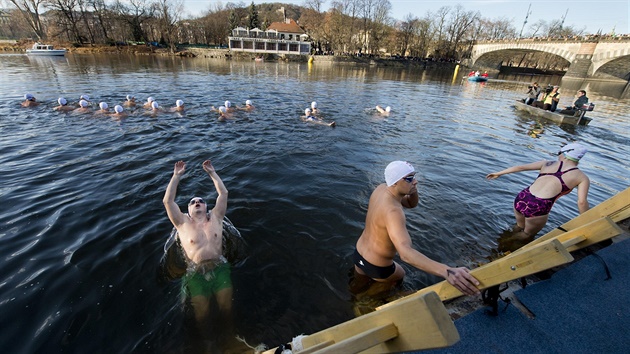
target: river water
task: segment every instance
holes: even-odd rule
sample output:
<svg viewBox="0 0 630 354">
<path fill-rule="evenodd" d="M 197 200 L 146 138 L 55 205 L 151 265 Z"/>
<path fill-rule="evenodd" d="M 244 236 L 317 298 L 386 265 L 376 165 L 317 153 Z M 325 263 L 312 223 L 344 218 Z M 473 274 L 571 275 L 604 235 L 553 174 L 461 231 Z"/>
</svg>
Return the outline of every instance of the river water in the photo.
<svg viewBox="0 0 630 354">
<path fill-rule="evenodd" d="M 516 193 L 534 180 L 535 172 L 510 175 L 486 182 L 486 173 L 541 159 L 554 159 L 559 147 L 570 141 L 583 142 L 590 150 L 579 166 L 592 178 L 589 200 L 593 206 L 630 186 L 628 90 L 624 84 L 562 81 L 562 105 L 571 104 L 576 89 L 585 88 L 596 106 L 590 126 L 565 126 L 542 121 L 514 110 L 511 102 L 524 97 L 528 82 L 560 83 L 560 77 L 502 76 L 483 84 L 461 81 L 462 72 L 316 64 L 235 62 L 212 59 L 143 56 L 69 55 L 64 58 L 31 58 L 24 55 L 0 54 L 0 260 L 3 271 L 0 280 L 0 347 L 5 352 L 182 352 L 187 345 L 179 282 L 163 283 L 156 276 L 165 241 L 172 228 L 161 201 L 176 161 L 183 160 L 189 164 L 175 199 L 182 209 L 193 194 L 214 201 L 215 189 L 200 164 L 210 158 L 229 191 L 228 215 L 248 244 L 248 258 L 233 268 L 235 330 L 251 344 L 279 345 L 297 335 L 312 333 L 355 317 L 347 285 L 353 247 L 363 227 L 369 194 L 383 179 L 383 168 L 394 159 L 409 160 L 419 171 L 420 206 L 405 213 L 415 248 L 447 264 L 474 267 L 496 248 L 498 235 L 513 223 L 511 204 Z M 171 108 L 179 98 L 186 102 L 186 114 L 164 112 L 152 117 L 139 108 L 121 122 L 104 116 L 57 113 L 51 109 L 60 95 L 75 103 L 81 94 L 91 95 L 94 105 L 104 100 L 112 107 L 130 93 L 142 101 L 152 95 L 162 107 Z M 543 233 L 577 215 L 575 192 L 559 200 Z M 257 108 L 252 112 L 238 112 L 233 120 L 221 123 L 209 108 L 228 100 L 240 105 L 249 98 Z M 299 117 L 311 101 L 317 101 L 325 120 L 337 122 L 336 128 L 302 122 Z M 441 280 L 405 266 L 408 274 L 403 286 L 416 290 Z M 43 103 L 36 108 L 22 108 L 19 104 L 27 91 Z M 371 110 L 376 104 L 392 106 L 392 114 L 384 119 Z M 544 133 L 535 139 L 527 133 L 535 122 L 543 125 Z"/>
</svg>

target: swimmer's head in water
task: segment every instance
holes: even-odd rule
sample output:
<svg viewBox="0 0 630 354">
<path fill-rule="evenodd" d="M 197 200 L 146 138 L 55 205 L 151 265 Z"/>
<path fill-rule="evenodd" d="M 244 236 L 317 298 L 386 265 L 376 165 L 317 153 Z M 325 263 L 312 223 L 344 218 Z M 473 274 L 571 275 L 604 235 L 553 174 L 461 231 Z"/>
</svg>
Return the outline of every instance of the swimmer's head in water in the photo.
<svg viewBox="0 0 630 354">
<path fill-rule="evenodd" d="M 148 97 L 147 100 L 148 103 L 150 104 L 156 100 L 152 97 Z"/>
<path fill-rule="evenodd" d="M 311 104 L 311 108 L 314 109 L 318 108 L 317 107 L 317 102 L 313 101 Z"/>
<path fill-rule="evenodd" d="M 311 115 L 312 112 L 310 108 L 306 108 L 308 109 L 305 109 L 305 115 L 307 116 Z"/>
<path fill-rule="evenodd" d="M 221 106 L 220 105 L 219 110 L 221 113 L 226 113 L 227 110 L 225 106 Z"/>
<path fill-rule="evenodd" d="M 176 102 L 176 106 L 179 107 L 183 106 L 184 105 L 184 101 L 180 99 L 181 100 L 177 100 Z"/>
<path fill-rule="evenodd" d="M 231 106 L 231 102 L 228 100 L 227 99 L 224 103 L 224 105 L 226 108 L 230 108 Z"/>
<path fill-rule="evenodd" d="M 82 99 L 82 100 L 79 101 L 79 104 L 81 108 L 87 108 L 89 104 L 87 101 Z"/>
<path fill-rule="evenodd" d="M 25 99 L 25 100 L 29 101 L 33 101 L 35 98 L 32 94 L 28 93 L 27 94 L 26 93 L 24 97 Z"/>
<path fill-rule="evenodd" d="M 131 101 L 135 100 L 135 97 L 131 95 L 126 95 L 126 99 L 129 101 Z"/>
<path fill-rule="evenodd" d="M 158 103 L 154 101 L 151 103 L 151 107 L 154 109 L 158 109 L 159 107 Z"/>
<path fill-rule="evenodd" d="M 114 108 L 115 112 L 118 113 L 122 113 L 124 109 L 123 108 L 121 105 L 116 105 Z"/>
<path fill-rule="evenodd" d="M 393 161 L 386 167 L 385 172 L 385 178 L 387 186 L 391 186 L 403 178 L 415 172 L 414 167 L 409 163 L 405 161 Z"/>
<path fill-rule="evenodd" d="M 252 101 L 250 100 L 246 100 L 245 104 L 249 106 L 252 105 Z"/>
<path fill-rule="evenodd" d="M 64 106 L 67 104 L 67 100 L 65 98 L 61 97 L 58 100 L 59 105 Z"/>
<path fill-rule="evenodd" d="M 81 100 L 89 101 L 90 98 L 89 95 L 81 95 L 80 97 L 80 101 Z"/>
<path fill-rule="evenodd" d="M 99 106 L 101 109 L 102 110 L 107 110 L 108 108 L 108 104 L 105 102 L 101 102 L 100 101 Z"/>
<path fill-rule="evenodd" d="M 385 111 L 389 113 L 391 111 L 391 107 L 389 106 L 388 105 L 385 109 Z"/>
</svg>

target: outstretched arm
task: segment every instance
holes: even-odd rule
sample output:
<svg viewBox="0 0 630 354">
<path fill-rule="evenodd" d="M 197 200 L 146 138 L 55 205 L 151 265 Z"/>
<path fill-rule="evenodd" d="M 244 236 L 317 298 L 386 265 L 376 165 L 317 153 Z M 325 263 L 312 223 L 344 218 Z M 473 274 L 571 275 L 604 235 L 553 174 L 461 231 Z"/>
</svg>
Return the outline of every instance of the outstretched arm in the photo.
<svg viewBox="0 0 630 354">
<path fill-rule="evenodd" d="M 228 192 L 221 179 L 216 172 L 215 169 L 210 160 L 205 160 L 202 165 L 204 171 L 206 171 L 213 181 L 218 194 L 216 202 L 212 212 L 213 217 L 216 217 L 220 220 L 222 220 L 226 213 L 227 208 Z"/>
<path fill-rule="evenodd" d="M 486 176 L 487 179 L 495 179 L 502 175 L 512 173 L 525 171 L 532 170 L 540 170 L 545 164 L 550 162 L 545 160 L 540 161 L 528 164 L 515 166 L 508 168 L 498 172 L 491 173 Z"/>
<path fill-rule="evenodd" d="M 173 175 L 168 185 L 163 199 L 163 203 L 167 212 L 168 217 L 175 227 L 181 225 L 184 221 L 185 216 L 180 210 L 178 206 L 175 202 L 175 198 L 177 190 L 178 185 L 181 177 L 185 171 L 185 162 L 179 161 L 175 163 Z"/>
<path fill-rule="evenodd" d="M 469 269 L 462 267 L 454 268 L 439 262 L 435 261 L 413 248 L 412 242 L 406 228 L 406 222 L 404 213 L 400 210 L 390 212 L 387 218 L 387 229 L 391 239 L 402 260 L 407 263 L 419 269 L 431 274 L 444 278 L 452 285 L 462 292 L 469 295 L 473 295 L 479 292 L 477 288 L 479 281 L 469 274 Z"/>
</svg>

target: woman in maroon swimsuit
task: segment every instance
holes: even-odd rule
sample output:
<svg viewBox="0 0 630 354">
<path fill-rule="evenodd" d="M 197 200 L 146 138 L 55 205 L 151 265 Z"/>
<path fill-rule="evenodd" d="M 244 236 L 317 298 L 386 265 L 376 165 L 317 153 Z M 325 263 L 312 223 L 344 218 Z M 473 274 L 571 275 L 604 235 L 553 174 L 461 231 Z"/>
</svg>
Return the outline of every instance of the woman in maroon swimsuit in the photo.
<svg viewBox="0 0 630 354">
<path fill-rule="evenodd" d="M 573 188 L 578 187 L 578 198 L 577 203 L 580 214 L 588 210 L 589 206 L 587 199 L 590 181 L 586 174 L 579 170 L 577 166 L 579 161 L 587 151 L 585 147 L 577 143 L 571 143 L 561 148 L 556 161 L 548 161 L 544 160 L 524 165 L 514 166 L 498 172 L 487 174 L 486 179 L 495 179 L 502 175 L 517 172 L 535 170 L 539 170 L 539 175 L 533 183 L 518 194 L 514 201 L 514 211 L 516 222 L 514 237 L 526 243 L 531 242 L 539 231 L 545 226 L 551 209 L 556 200 L 563 195 L 570 193 Z"/>
</svg>

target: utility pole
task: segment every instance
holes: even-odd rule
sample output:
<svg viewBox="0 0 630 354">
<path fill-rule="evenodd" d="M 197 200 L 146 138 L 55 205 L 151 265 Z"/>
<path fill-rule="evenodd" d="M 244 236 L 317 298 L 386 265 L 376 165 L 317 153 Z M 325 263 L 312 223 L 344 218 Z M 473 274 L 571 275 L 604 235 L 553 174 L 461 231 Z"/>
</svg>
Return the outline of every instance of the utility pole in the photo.
<svg viewBox="0 0 630 354">
<path fill-rule="evenodd" d="M 525 26 L 527 22 L 528 18 L 531 13 L 531 4 L 530 2 L 528 9 L 523 25 L 519 35 L 519 41 L 522 37 L 522 34 Z"/>
</svg>

